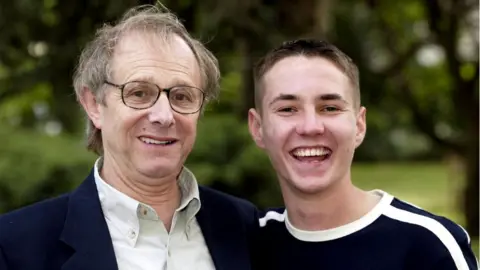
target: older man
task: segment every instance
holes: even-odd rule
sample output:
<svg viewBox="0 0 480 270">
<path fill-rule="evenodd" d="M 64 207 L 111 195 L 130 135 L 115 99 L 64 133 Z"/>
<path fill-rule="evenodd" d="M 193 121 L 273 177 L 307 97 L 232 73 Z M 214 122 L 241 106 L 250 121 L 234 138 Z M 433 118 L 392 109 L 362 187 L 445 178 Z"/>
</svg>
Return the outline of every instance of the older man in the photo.
<svg viewBox="0 0 480 270">
<path fill-rule="evenodd" d="M 3 215 L 0 219 L 0 269 L 17 270 L 130 269 L 206 269 L 250 269 L 248 250 L 252 233 L 258 223 L 254 206 L 249 203 L 203 187 L 199 187 L 193 174 L 183 165 L 195 142 L 197 121 L 206 102 L 217 95 L 219 71 L 216 59 L 202 44 L 191 37 L 173 14 L 162 12 L 153 7 L 132 9 L 114 26 L 103 26 L 82 53 L 74 79 L 75 92 L 89 119 L 88 148 L 100 154 L 93 169 L 83 183 L 73 192 Z"/>
</svg>

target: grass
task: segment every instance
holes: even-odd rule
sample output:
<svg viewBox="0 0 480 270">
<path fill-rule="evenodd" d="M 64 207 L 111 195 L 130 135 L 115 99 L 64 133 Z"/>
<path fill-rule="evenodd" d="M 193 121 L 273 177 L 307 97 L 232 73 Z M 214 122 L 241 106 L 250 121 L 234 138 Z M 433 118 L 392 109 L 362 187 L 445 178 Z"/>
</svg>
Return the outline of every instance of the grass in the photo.
<svg viewBox="0 0 480 270">
<path fill-rule="evenodd" d="M 463 226 L 465 222 L 464 218 L 459 206 L 460 192 L 463 183 L 461 175 L 455 174 L 450 171 L 446 165 L 439 163 L 421 163 L 389 164 L 382 163 L 378 164 L 355 164 L 352 171 L 352 179 L 356 185 L 366 190 L 379 189 L 383 190 L 393 195 L 402 200 L 409 202 L 435 214 L 444 216 Z M 472 239 L 472 247 L 478 259 L 479 255 L 479 239 Z"/>
</svg>

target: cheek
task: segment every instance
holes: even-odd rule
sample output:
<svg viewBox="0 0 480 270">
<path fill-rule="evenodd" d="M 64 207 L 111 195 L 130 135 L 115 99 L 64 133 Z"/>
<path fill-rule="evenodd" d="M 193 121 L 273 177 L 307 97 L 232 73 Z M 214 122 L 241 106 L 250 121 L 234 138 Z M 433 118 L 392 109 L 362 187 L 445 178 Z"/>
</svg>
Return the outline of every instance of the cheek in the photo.
<svg viewBox="0 0 480 270">
<path fill-rule="evenodd" d="M 263 124 L 262 130 L 264 135 L 263 137 L 265 145 L 271 150 L 269 151 L 276 151 L 274 152 L 281 151 L 287 144 L 288 138 L 289 136 L 295 128 L 292 124 L 287 121 L 272 121 Z"/>
<path fill-rule="evenodd" d="M 175 120 L 176 124 L 176 128 L 177 136 L 184 137 L 185 141 L 189 144 L 192 144 L 196 137 L 197 125 L 198 119 L 198 115 L 177 115 Z"/>
<path fill-rule="evenodd" d="M 356 133 L 356 126 L 355 119 L 351 119 L 346 117 L 344 118 L 333 118 L 329 121 L 325 123 L 326 129 L 330 131 L 341 148 L 343 144 L 345 147 L 349 147 L 355 143 Z"/>
<path fill-rule="evenodd" d="M 123 108 L 119 106 L 109 106 L 105 108 L 105 112 L 103 116 L 103 132 L 108 133 L 112 135 L 111 137 L 124 137 L 134 129 L 137 123 L 141 122 L 141 120 L 146 114 L 142 111 L 138 111 L 127 108 L 127 107 Z"/>
</svg>

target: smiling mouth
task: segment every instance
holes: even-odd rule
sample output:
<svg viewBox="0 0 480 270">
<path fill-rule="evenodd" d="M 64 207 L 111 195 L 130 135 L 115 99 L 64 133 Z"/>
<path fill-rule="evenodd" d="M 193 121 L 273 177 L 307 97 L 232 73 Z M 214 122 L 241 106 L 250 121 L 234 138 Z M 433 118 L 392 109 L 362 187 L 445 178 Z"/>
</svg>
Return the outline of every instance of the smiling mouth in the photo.
<svg viewBox="0 0 480 270">
<path fill-rule="evenodd" d="M 297 160 L 303 162 L 319 162 L 323 161 L 327 159 L 331 156 L 332 152 L 332 150 L 326 147 L 313 147 L 309 148 L 305 147 L 301 147 L 295 149 L 290 152 L 291 156 Z"/>
<path fill-rule="evenodd" d="M 144 143 L 146 144 L 153 145 L 161 145 L 165 146 L 167 145 L 171 145 L 177 142 L 178 141 L 174 139 L 172 140 L 156 140 L 151 138 L 143 137 L 138 138 Z"/>
</svg>

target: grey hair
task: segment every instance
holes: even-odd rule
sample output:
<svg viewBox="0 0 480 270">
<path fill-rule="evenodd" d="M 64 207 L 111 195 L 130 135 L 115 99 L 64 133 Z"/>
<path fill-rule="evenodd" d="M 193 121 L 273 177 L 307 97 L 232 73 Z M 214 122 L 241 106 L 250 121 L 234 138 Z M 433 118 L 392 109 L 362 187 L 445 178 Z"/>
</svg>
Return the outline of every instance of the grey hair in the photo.
<svg viewBox="0 0 480 270">
<path fill-rule="evenodd" d="M 204 107 L 208 102 L 217 98 L 219 93 L 219 88 L 220 72 L 217 59 L 201 42 L 193 38 L 188 32 L 178 18 L 165 7 L 160 8 L 150 5 L 143 5 L 128 10 L 118 22 L 117 24 L 113 25 L 106 24 L 97 31 L 92 41 L 90 41 L 80 55 L 77 67 L 74 74 L 73 81 L 75 92 L 78 100 L 86 89 L 90 90 L 95 96 L 98 102 L 105 104 L 104 99 L 105 95 L 104 81 L 109 79 L 112 71 L 110 64 L 112 60 L 115 48 L 121 38 L 127 34 L 136 31 L 142 31 L 155 34 L 167 42 L 174 36 L 178 36 L 186 42 L 195 56 L 201 71 L 202 87 L 205 92 L 205 100 Z M 99 155 L 103 155 L 103 144 L 100 130 L 96 128 L 91 120 L 87 119 L 87 149 L 91 150 Z"/>
</svg>

